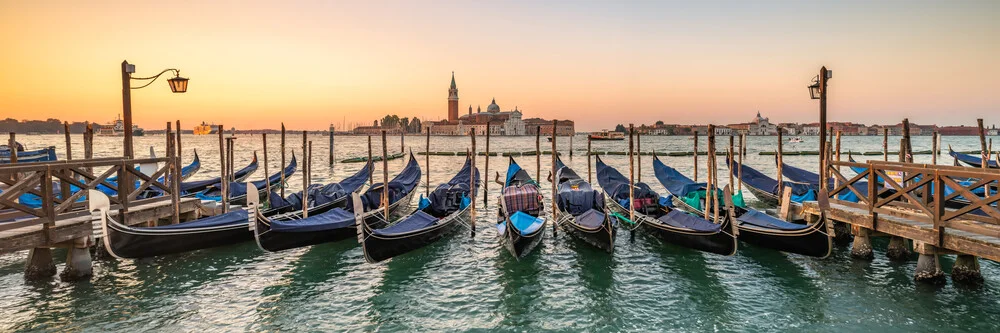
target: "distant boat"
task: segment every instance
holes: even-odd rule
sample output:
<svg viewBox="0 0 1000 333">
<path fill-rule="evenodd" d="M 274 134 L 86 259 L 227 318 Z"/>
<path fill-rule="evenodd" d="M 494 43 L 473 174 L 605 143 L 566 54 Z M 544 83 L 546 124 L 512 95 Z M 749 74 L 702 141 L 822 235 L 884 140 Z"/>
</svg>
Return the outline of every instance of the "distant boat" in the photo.
<svg viewBox="0 0 1000 333">
<path fill-rule="evenodd" d="M 790 138 L 788 142 L 791 143 L 800 143 L 804 141 L 799 137 L 793 137 L 795 138 Z"/>
<path fill-rule="evenodd" d="M 115 121 L 103 125 L 99 125 L 97 136 L 124 136 L 124 130 L 125 126 L 123 120 L 119 117 Z M 144 136 L 144 130 L 133 124 L 132 127 L 132 136 Z"/>
<path fill-rule="evenodd" d="M 624 140 L 625 138 L 624 133 L 613 131 L 604 130 L 600 132 L 594 132 L 588 135 L 588 138 L 593 141 L 612 140 Z"/>
<path fill-rule="evenodd" d="M 194 128 L 193 133 L 195 135 L 207 135 L 215 133 L 215 129 L 217 126 L 213 125 L 215 124 L 210 125 L 204 122 L 202 122 L 202 123 Z"/>
</svg>

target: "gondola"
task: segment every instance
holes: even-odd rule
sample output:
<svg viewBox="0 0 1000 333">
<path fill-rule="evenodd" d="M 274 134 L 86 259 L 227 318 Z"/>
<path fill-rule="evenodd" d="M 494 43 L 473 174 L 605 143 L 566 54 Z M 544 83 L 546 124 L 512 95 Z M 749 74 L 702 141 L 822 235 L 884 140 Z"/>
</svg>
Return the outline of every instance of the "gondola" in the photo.
<svg viewBox="0 0 1000 333">
<path fill-rule="evenodd" d="M 728 188 L 717 195 L 724 197 L 726 206 L 720 219 L 729 220 L 739 228 L 738 239 L 753 245 L 791 253 L 824 258 L 828 256 L 832 249 L 832 226 L 828 226 L 825 219 L 810 225 L 790 223 L 771 216 L 759 211 L 734 205 L 731 195 L 731 189 Z M 704 213 L 706 183 L 697 183 L 685 176 L 675 169 L 668 166 L 654 156 L 653 165 L 656 177 L 672 196 L 676 204 L 693 213 Z"/>
<path fill-rule="evenodd" d="M 949 144 L 949 155 L 961 162 L 971 167 L 976 168 L 982 168 L 982 158 L 967 154 L 961 153 L 954 151 Z M 993 169 L 1000 168 L 997 161 L 993 160 L 987 160 L 987 166 Z"/>
<path fill-rule="evenodd" d="M 266 189 L 268 183 L 272 189 L 281 186 L 282 174 L 284 174 L 284 178 L 288 179 L 295 173 L 297 164 L 294 153 L 289 163 L 282 171 L 269 176 L 267 179 L 258 180 L 253 182 L 257 190 L 256 191 L 248 192 L 247 183 L 237 182 L 230 182 L 228 187 L 229 197 L 229 204 L 234 205 L 245 205 L 248 193 L 257 193 L 259 200 L 265 198 L 268 194 Z M 210 186 L 203 191 L 197 194 L 198 199 L 220 201 L 222 191 L 221 186 L 218 184 Z"/>
<path fill-rule="evenodd" d="M 196 173 L 200 170 L 201 164 L 199 156 L 196 149 L 194 151 L 194 159 L 189 165 L 182 167 L 181 172 L 181 181 L 185 181 Z"/>
<path fill-rule="evenodd" d="M 197 195 L 196 194 L 205 190 L 211 186 L 221 184 L 221 177 L 215 177 L 210 179 L 186 182 L 182 182 L 180 185 L 182 196 L 188 197 Z M 251 163 L 233 173 L 233 178 L 235 182 L 243 182 L 258 169 L 258 161 L 256 152 L 254 152 Z"/>
<path fill-rule="evenodd" d="M 544 211 L 544 206 L 537 182 L 531 178 L 529 174 L 517 164 L 513 157 L 509 157 L 509 165 L 498 204 L 498 217 L 496 226 L 501 244 L 516 258 L 520 259 L 530 253 L 539 243 L 544 235 L 546 218 L 540 216 Z"/>
<path fill-rule="evenodd" d="M 50 161 L 58 161 L 54 145 L 46 148 L 29 151 L 17 151 L 17 163 L 45 162 Z M 7 164 L 11 162 L 11 149 L 5 149 L 0 151 L 0 164 Z"/>
<path fill-rule="evenodd" d="M 702 251 L 724 255 L 732 255 L 737 251 L 736 227 L 727 220 L 720 224 L 714 223 L 669 207 L 667 198 L 662 198 L 645 183 L 637 183 L 631 187 L 629 179 L 597 157 L 596 161 L 598 182 L 605 194 L 607 203 L 614 212 L 627 216 L 630 210 L 628 205 L 634 205 L 634 218 L 633 222 L 664 241 Z M 634 202 L 629 203 L 629 191 L 632 188 Z"/>
<path fill-rule="evenodd" d="M 732 175 L 738 179 L 761 203 L 771 206 L 777 206 L 780 201 L 780 195 L 778 187 L 778 181 L 765 175 L 759 171 L 735 161 L 727 157 L 727 164 Z M 800 205 L 804 201 L 815 201 L 817 187 L 810 184 L 784 181 L 783 186 L 792 188 L 791 205 Z"/>
<path fill-rule="evenodd" d="M 472 166 L 472 159 L 467 157 L 465 164 L 460 170 L 448 183 L 440 185 L 426 198 L 421 198 L 418 208 L 395 224 L 381 228 L 370 225 L 366 219 L 361 219 L 361 223 L 356 223 L 358 239 L 367 262 L 372 263 L 379 262 L 423 247 L 434 242 L 465 224 L 475 223 L 472 219 L 472 202 L 475 198 L 480 180 L 478 169 Z M 355 215 L 359 215 L 363 209 L 359 195 L 354 194 Z"/>
<path fill-rule="evenodd" d="M 609 252 L 613 251 L 618 225 L 618 218 L 613 218 L 605 202 L 603 193 L 596 190 L 557 157 L 557 169 L 556 173 L 557 185 L 557 206 L 558 212 L 557 225 L 572 236 L 600 249 Z"/>
<path fill-rule="evenodd" d="M 337 206 L 323 213 L 301 218 L 282 220 L 267 217 L 263 214 L 258 214 L 250 222 L 258 246 L 265 251 L 278 251 L 346 239 L 357 236 L 355 206 L 353 201 L 360 200 L 360 217 L 370 226 L 385 227 L 391 221 L 410 211 L 413 196 L 420 181 L 421 169 L 411 153 L 409 161 L 402 171 L 388 183 L 389 195 L 389 218 L 385 219 L 380 198 L 385 187 L 377 183 L 355 199 L 350 199 L 357 191 L 345 191 L 344 196 L 336 201 Z M 344 187 L 348 187 L 360 180 L 356 188 L 368 177 L 360 172 L 340 183 Z M 252 196 L 249 205 L 254 206 L 259 204 Z"/>
<path fill-rule="evenodd" d="M 223 214 L 178 224 L 153 227 L 134 227 L 121 224 L 109 216 L 110 203 L 108 197 L 100 191 L 89 190 L 89 208 L 91 212 L 100 211 L 100 216 L 103 244 L 110 255 L 122 259 L 133 259 L 159 256 L 239 243 L 251 240 L 253 237 L 247 227 L 250 214 L 247 210 L 239 209 Z"/>
<path fill-rule="evenodd" d="M 280 188 L 271 190 L 268 199 L 268 207 L 261 210 L 262 214 L 269 216 L 271 220 L 288 220 L 301 219 L 303 203 L 307 204 L 307 211 L 309 216 L 320 214 L 338 207 L 345 208 L 350 193 L 359 191 L 370 178 L 373 171 L 373 163 L 369 162 L 354 174 L 338 182 L 324 185 L 316 184 L 310 185 L 306 192 L 308 196 L 303 200 L 302 190 L 283 197 L 278 193 Z"/>
</svg>

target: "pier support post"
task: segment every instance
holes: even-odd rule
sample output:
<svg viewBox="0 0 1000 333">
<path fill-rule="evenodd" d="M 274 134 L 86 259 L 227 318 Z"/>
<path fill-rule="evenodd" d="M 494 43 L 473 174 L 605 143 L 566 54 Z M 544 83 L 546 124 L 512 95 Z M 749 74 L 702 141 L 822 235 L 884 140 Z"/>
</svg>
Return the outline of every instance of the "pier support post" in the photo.
<svg viewBox="0 0 1000 333">
<path fill-rule="evenodd" d="M 850 225 L 844 222 L 834 221 L 834 238 L 833 240 L 835 244 L 841 246 L 845 246 L 849 244 L 857 238 L 852 234 Z M 870 249 L 870 241 L 868 245 Z"/>
<path fill-rule="evenodd" d="M 915 281 L 920 282 L 938 285 L 945 283 L 944 273 L 942 272 L 936 247 L 929 244 L 922 244 L 920 254 L 918 258 L 914 279 Z"/>
<path fill-rule="evenodd" d="M 851 253 L 852 257 L 859 259 L 870 260 L 874 258 L 873 250 L 871 244 L 870 229 L 858 227 L 855 232 Z M 836 230 L 837 236 L 839 236 L 840 232 Z"/>
<path fill-rule="evenodd" d="M 963 254 L 959 254 L 955 262 L 954 263 L 951 275 L 953 282 L 962 284 L 977 285 L 982 284 L 984 280 L 981 274 L 978 258 L 972 255 Z"/>
<path fill-rule="evenodd" d="M 53 276 L 58 272 L 52 258 L 52 250 L 49 248 L 35 248 L 29 251 L 25 269 L 25 278 L 29 280 L 35 280 L 48 278 Z"/>
<path fill-rule="evenodd" d="M 912 254 L 905 238 L 897 236 L 892 236 L 889 242 L 886 255 L 890 260 L 899 261 L 904 261 L 909 259 Z"/>
<path fill-rule="evenodd" d="M 66 265 L 59 277 L 63 281 L 76 281 L 85 279 L 91 276 L 93 271 L 92 266 L 92 260 L 89 248 L 89 237 L 82 237 L 74 240 L 72 245 L 68 250 L 66 256 Z"/>
</svg>

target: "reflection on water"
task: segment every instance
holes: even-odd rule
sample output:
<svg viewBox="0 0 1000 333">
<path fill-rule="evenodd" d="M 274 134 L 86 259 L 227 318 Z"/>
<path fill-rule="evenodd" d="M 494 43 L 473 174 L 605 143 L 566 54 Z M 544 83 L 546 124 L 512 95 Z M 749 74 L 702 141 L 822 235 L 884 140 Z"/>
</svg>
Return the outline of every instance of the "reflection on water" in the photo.
<svg viewBox="0 0 1000 333">
<path fill-rule="evenodd" d="M 63 283 L 56 280 L 27 283 L 22 278 L 25 253 L 0 255 L 0 307 L 6 312 L 0 331 L 403 331 L 502 330 L 533 331 L 553 329 L 572 331 L 868 331 L 890 327 L 897 330 L 993 332 L 1000 317 L 1000 290 L 996 289 L 1000 268 L 995 262 L 981 261 L 986 284 L 979 288 L 918 286 L 911 278 L 916 261 L 894 262 L 885 258 L 886 241 L 875 240 L 875 261 L 853 260 L 847 248 L 836 248 L 829 259 L 818 259 L 781 253 L 741 243 L 737 255 L 727 258 L 669 245 L 641 233 L 630 241 L 630 231 L 620 229 L 614 254 L 594 249 L 562 232 L 555 236 L 550 231 L 531 255 L 518 262 L 500 246 L 493 225 L 500 186 L 491 183 L 486 208 L 480 200 L 476 238 L 463 228 L 433 245 L 381 264 L 365 264 L 359 247 L 351 240 L 268 254 L 250 243 L 138 261 L 105 259 L 95 261 L 95 276 L 87 282 Z M 214 177 L 218 172 L 217 137 L 184 136 L 185 161 L 190 161 L 196 148 L 204 165 L 192 180 Z M 332 168 L 326 164 L 327 138 L 314 136 L 314 180 L 319 183 L 333 182 L 358 170 L 363 164 L 336 163 Z M 772 158 L 756 152 L 774 150 L 774 138 L 751 137 L 746 161 L 768 175 L 776 172 Z M 429 173 L 432 187 L 451 178 L 465 158 L 433 156 Z M 687 151 L 692 142 L 683 137 L 642 137 L 645 151 Z M 337 137 L 337 159 L 366 155 L 365 137 Z M 535 138 L 491 138 L 491 151 L 533 151 Z M 261 146 L 259 136 L 239 136 L 235 164 L 244 166 Z M 434 151 L 465 151 L 471 140 L 460 137 L 434 137 L 431 144 Z M 121 156 L 120 138 L 96 137 L 95 157 Z M 855 151 L 881 150 L 879 137 L 843 137 L 844 145 Z M 28 148 L 52 145 L 64 153 L 62 136 L 19 136 Z M 582 173 L 586 173 L 585 137 L 575 138 L 575 156 L 563 160 Z M 945 137 L 943 141 L 961 150 L 978 149 L 978 137 Z M 692 175 L 692 157 L 662 157 L 663 162 Z M 163 157 L 162 137 L 149 136 L 136 139 L 137 152 L 152 144 Z M 815 169 L 816 156 L 787 156 L 784 161 L 796 166 Z M 269 171 L 279 170 L 278 139 L 270 136 Z M 642 179 L 659 191 L 648 156 L 643 158 Z M 594 151 L 624 150 L 626 142 L 593 142 Z M 815 150 L 816 138 L 805 137 L 806 143 L 786 145 L 787 150 Z M 507 169 L 506 157 L 491 157 L 489 174 Z M 627 171 L 625 156 L 601 157 L 611 166 Z M 407 150 L 424 151 L 422 138 L 407 138 Z M 289 135 L 289 151 L 300 153 L 301 136 Z M 930 138 L 914 138 L 914 150 L 930 149 Z M 403 159 L 388 162 L 390 178 L 403 167 Z M 521 157 L 517 160 L 534 174 L 535 157 Z M 298 173 L 289 179 L 291 189 L 302 188 Z M 399 151 L 398 136 L 389 140 L 390 152 Z M 942 265 L 948 271 L 954 260 L 945 256 Z M 74 156 L 82 156 L 82 145 L 74 143 Z M 568 149 L 568 140 L 557 140 L 561 151 Z M 917 162 L 930 162 L 929 155 L 916 155 Z M 724 169 L 719 170 L 721 182 L 729 181 Z M 263 166 L 250 180 L 263 178 Z M 379 138 L 373 138 L 373 147 L 382 147 Z M 546 203 L 551 202 L 548 191 L 543 191 Z M 543 168 L 552 161 L 543 155 Z M 425 171 L 423 155 L 418 157 Z"/>
</svg>

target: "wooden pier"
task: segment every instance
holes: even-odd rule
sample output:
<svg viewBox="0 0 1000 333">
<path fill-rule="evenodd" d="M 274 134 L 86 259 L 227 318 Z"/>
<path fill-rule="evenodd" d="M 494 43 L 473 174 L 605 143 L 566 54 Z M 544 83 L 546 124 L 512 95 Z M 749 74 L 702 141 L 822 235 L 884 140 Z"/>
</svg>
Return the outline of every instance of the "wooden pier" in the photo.
<svg viewBox="0 0 1000 333">
<path fill-rule="evenodd" d="M 998 184 L 1000 175 L 996 170 L 949 166 L 877 161 L 859 163 L 828 161 L 828 174 L 834 181 L 833 188 L 829 192 L 831 207 L 825 214 L 828 219 L 849 224 L 853 235 L 852 256 L 864 259 L 872 258 L 870 237 L 892 237 L 888 255 L 900 259 L 908 258 L 911 250 L 920 254 L 914 279 L 936 283 L 943 282 L 944 274 L 938 261 L 939 255 L 958 255 L 952 273 L 953 280 L 981 281 L 977 257 L 1000 262 L 1000 211 L 994 203 L 1000 201 L 1000 194 L 989 192 L 981 196 L 973 194 L 974 190 Z M 807 219 L 814 220 L 820 216 L 820 210 L 814 201 L 803 204 L 803 212 Z M 845 177 L 840 168 L 865 169 L 851 178 Z M 839 200 L 838 195 L 851 193 L 858 198 L 857 202 Z"/>
<path fill-rule="evenodd" d="M 140 224 L 177 223 L 183 220 L 198 218 L 202 211 L 200 200 L 195 198 L 178 198 L 180 159 L 172 154 L 163 158 L 137 159 L 110 158 L 32 163 L 20 163 L 0 166 L 0 254 L 29 249 L 26 277 L 48 277 L 55 274 L 55 266 L 52 260 L 51 248 L 69 248 L 66 268 L 61 275 L 65 281 L 89 276 L 91 272 L 90 246 L 94 244 L 94 220 L 87 208 L 86 196 L 89 190 L 98 189 L 110 194 L 113 211 L 118 220 L 131 225 Z M 32 207 L 19 200 L 23 195 L 34 196 L 41 203 L 41 207 Z M 116 181 L 108 181 L 111 176 L 117 176 Z M 133 185 L 119 187 L 122 183 Z"/>
</svg>

